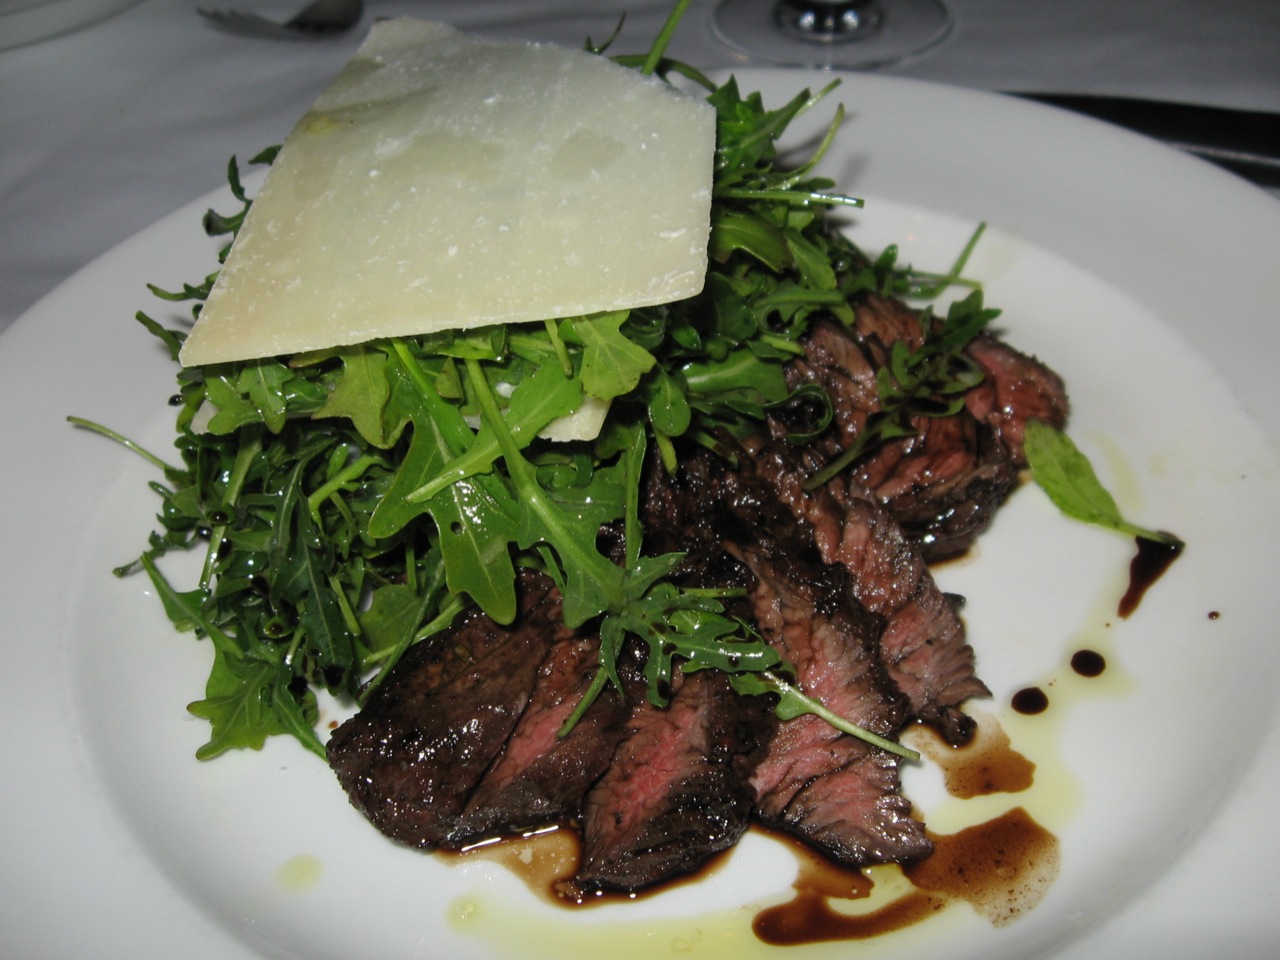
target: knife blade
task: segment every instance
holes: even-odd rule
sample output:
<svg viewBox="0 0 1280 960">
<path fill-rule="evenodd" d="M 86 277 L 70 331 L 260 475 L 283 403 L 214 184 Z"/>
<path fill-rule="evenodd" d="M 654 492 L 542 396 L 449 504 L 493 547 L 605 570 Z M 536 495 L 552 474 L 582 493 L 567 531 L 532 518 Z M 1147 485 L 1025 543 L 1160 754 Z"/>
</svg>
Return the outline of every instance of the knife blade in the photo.
<svg viewBox="0 0 1280 960">
<path fill-rule="evenodd" d="M 1280 187 L 1280 113 L 1217 107 L 1134 98 L 1099 95 L 1019 92 L 1015 96 L 1084 114 L 1146 135 L 1223 167 L 1263 187 Z"/>
</svg>

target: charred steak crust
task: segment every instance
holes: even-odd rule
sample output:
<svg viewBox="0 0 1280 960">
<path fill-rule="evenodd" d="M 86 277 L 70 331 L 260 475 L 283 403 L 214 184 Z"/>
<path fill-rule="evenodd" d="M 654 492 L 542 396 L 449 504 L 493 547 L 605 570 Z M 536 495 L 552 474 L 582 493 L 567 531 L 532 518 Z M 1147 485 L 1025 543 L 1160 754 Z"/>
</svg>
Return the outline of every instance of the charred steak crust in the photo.
<svg viewBox="0 0 1280 960">
<path fill-rule="evenodd" d="M 563 892 L 578 898 L 598 889 L 638 890 L 699 868 L 708 858 L 734 845 L 750 824 L 754 795 L 748 780 L 763 740 L 774 726 L 761 705 L 735 695 L 723 674 L 703 671 L 681 676 L 679 686 L 666 708 L 657 708 L 638 698 L 625 737 L 607 771 L 586 797 L 582 822 L 582 859 L 576 878 Z"/>
<path fill-rule="evenodd" d="M 794 452 L 774 441 L 756 437 L 748 443 L 750 472 L 768 484 L 797 520 L 807 525 L 822 561 L 845 567 L 854 597 L 864 608 L 884 618 L 885 626 L 879 642 L 879 656 L 889 677 L 910 702 L 913 716 L 936 727 L 951 744 L 969 741 L 975 725 L 958 707 L 967 699 L 991 694 L 975 673 L 974 654 L 957 611 L 958 601 L 945 595 L 938 587 L 916 545 L 910 542 L 887 510 L 853 482 L 846 485 L 835 481 L 815 491 L 804 490 L 804 479 L 810 472 L 797 464 Z"/>
<path fill-rule="evenodd" d="M 1052 370 L 988 334 L 981 334 L 964 351 L 983 373 L 985 381 L 966 395 L 964 409 L 945 418 L 918 415 L 911 420 L 915 435 L 889 440 L 862 458 L 850 474 L 867 492 L 885 506 L 920 549 L 926 561 L 933 562 L 961 554 L 984 531 L 1017 482 L 1019 470 L 1026 466 L 1021 440 L 1026 421 L 1035 417 L 1062 428 L 1069 408 L 1063 382 Z M 832 320 L 817 322 L 803 341 L 805 355 L 788 365 L 788 379 L 794 387 L 808 382 L 822 386 L 831 400 L 836 429 L 807 452 L 817 465 L 836 456 L 865 432 L 868 417 L 881 409 L 875 375 L 887 364 L 892 344 L 903 340 L 914 349 L 924 343 L 920 312 L 897 300 L 867 294 L 857 306 L 852 330 Z"/>
<path fill-rule="evenodd" d="M 965 743 L 972 736 L 974 724 L 958 707 L 967 699 L 990 694 L 975 674 L 974 655 L 958 612 L 958 598 L 947 597 L 936 585 L 920 552 L 889 513 L 854 482 L 835 481 L 815 491 L 805 490 L 805 479 L 813 473 L 802 452 L 780 440 L 759 436 L 745 439 L 736 449 L 736 465 L 705 451 L 685 452 L 680 475 L 668 485 L 681 492 L 687 514 L 682 530 L 714 530 L 720 539 L 736 528 L 791 532 L 778 537 L 790 550 L 814 548 L 821 563 L 841 568 L 851 600 L 882 619 L 884 627 L 876 647 L 885 673 L 910 704 L 910 715 L 934 725 L 951 744 Z M 678 515 L 669 502 L 674 495 L 652 480 L 648 496 L 668 518 Z M 733 449 L 733 440 L 722 438 L 726 448 Z"/>
<path fill-rule="evenodd" d="M 519 581 L 520 613 L 517 627 L 502 627 L 475 609 L 462 614 L 450 629 L 432 641 L 413 645 L 359 713 L 336 730 L 327 744 L 329 762 L 354 805 L 384 834 L 404 844 L 431 849 L 446 840 L 473 789 L 505 746 L 527 703 L 550 639 L 564 634 L 558 598 L 548 578 L 524 572 Z"/>
<path fill-rule="evenodd" d="M 539 670 L 530 700 L 502 752 L 478 784 L 442 845 L 455 846 L 497 836 L 510 835 L 552 824 L 569 823 L 579 816 L 586 791 L 609 767 L 632 710 L 616 690 L 605 690 L 568 734 L 560 737 L 559 731 L 588 688 L 598 661 L 599 638 L 566 637 L 554 645 Z"/>
</svg>

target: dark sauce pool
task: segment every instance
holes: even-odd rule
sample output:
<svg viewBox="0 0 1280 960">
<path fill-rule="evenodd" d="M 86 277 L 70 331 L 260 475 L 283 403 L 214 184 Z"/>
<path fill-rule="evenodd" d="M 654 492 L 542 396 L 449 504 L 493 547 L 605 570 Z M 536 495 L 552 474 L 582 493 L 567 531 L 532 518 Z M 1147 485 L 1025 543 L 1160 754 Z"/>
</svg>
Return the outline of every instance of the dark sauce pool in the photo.
<svg viewBox="0 0 1280 960">
<path fill-rule="evenodd" d="M 1184 550 L 1182 542 L 1166 543 L 1139 537 L 1135 539 L 1137 551 L 1130 565 L 1130 575 L 1128 587 L 1118 606 L 1118 615 L 1123 618 L 1129 617 L 1138 607 L 1149 588 L 1159 580 Z"/>
<path fill-rule="evenodd" d="M 790 900 L 761 910 L 753 919 L 752 932 L 761 943 L 783 946 L 828 941 L 865 940 L 916 925 L 958 902 L 965 902 L 995 926 L 1007 924 L 1034 906 L 1058 872 L 1058 840 L 1019 806 L 992 819 L 951 834 L 927 833 L 936 848 L 929 860 L 902 869 L 904 891 L 878 907 L 857 913 L 857 902 L 869 899 L 877 886 L 873 875 L 835 865 L 789 837 L 764 830 L 791 848 L 799 865 Z M 948 794 L 961 799 L 996 793 L 1016 794 L 1032 786 L 1036 765 L 1012 748 L 1008 738 L 994 721 L 981 724 L 973 743 L 955 750 L 931 732 L 918 738 L 920 751 L 942 768 Z M 503 864 L 544 900 L 569 909 L 644 897 L 648 894 L 603 894 L 582 899 L 565 895 L 566 879 L 574 874 L 580 852 L 578 837 L 573 830 L 553 830 L 540 835 L 493 843 L 462 854 L 446 855 L 460 859 L 480 857 Z M 726 861 L 719 856 L 697 873 L 676 881 L 675 885 L 698 883 Z M 670 890 L 673 884 L 665 884 L 657 892 Z"/>
</svg>

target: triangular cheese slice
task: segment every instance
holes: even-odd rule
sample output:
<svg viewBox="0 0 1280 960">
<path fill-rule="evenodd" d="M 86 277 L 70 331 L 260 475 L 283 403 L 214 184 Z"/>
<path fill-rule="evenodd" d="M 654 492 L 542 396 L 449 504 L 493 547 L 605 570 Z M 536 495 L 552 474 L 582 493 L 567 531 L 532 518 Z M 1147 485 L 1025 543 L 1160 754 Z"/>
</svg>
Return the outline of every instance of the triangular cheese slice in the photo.
<svg viewBox="0 0 1280 960">
<path fill-rule="evenodd" d="M 377 22 L 358 52 L 287 138 L 249 212 L 232 251 L 180 354 L 183 365 L 196 365 L 285 354 L 446 329 L 555 318 L 668 302 L 695 295 L 704 284 L 715 132 L 714 110 L 705 102 L 586 51 L 473 37 L 440 24 L 409 19 Z"/>
</svg>

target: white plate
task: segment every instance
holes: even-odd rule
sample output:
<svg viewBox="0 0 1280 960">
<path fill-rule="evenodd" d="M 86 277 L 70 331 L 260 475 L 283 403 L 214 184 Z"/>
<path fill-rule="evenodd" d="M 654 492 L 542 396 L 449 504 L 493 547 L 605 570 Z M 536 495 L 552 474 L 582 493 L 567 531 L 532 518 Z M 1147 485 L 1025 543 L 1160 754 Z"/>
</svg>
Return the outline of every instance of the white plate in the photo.
<svg viewBox="0 0 1280 960">
<path fill-rule="evenodd" d="M 0 50 L 47 39 L 76 30 L 112 16 L 137 4 L 142 0 L 0 0 Z"/>
<path fill-rule="evenodd" d="M 998 712 L 1040 768 L 1040 785 L 1025 799 L 1062 841 L 1062 872 L 1041 904 L 1022 920 L 997 930 L 959 906 L 940 919 L 856 948 L 866 956 L 1010 957 L 1257 957 L 1280 932 L 1272 799 L 1280 788 L 1280 749 L 1272 700 L 1279 675 L 1269 593 L 1279 526 L 1280 394 L 1269 368 L 1279 355 L 1280 207 L 1266 194 L 1196 161 L 1102 125 L 996 96 L 861 74 L 844 81 L 850 118 L 826 169 L 869 202 L 851 229 L 869 249 L 894 241 L 921 267 L 945 267 L 978 219 L 992 224 L 969 272 L 983 279 L 1011 341 L 1046 358 L 1066 376 L 1076 405 L 1071 430 L 1136 521 L 1177 529 L 1191 547 L 1129 621 L 1114 617 L 1130 544 L 1058 518 L 1035 489 L 1021 490 L 971 560 L 942 570 L 943 585 L 969 596 L 966 619 Z M 145 462 L 64 422 L 67 413 L 98 419 L 163 452 L 168 444 L 172 370 L 156 343 L 129 319 L 138 308 L 163 315 L 142 284 L 175 285 L 210 270 L 215 245 L 198 228 L 207 199 L 180 210 L 90 265 L 43 300 L 0 339 L 0 409 L 4 409 L 4 697 L 0 704 L 0 955 L 7 957 L 378 957 L 748 956 L 770 954 L 748 931 L 755 907 L 788 894 L 791 857 L 757 836 L 707 880 L 640 903 L 570 914 L 544 906 L 501 868 L 482 862 L 453 865 L 387 844 L 354 812 L 324 766 L 289 742 L 199 765 L 191 756 L 207 729 L 183 710 L 201 691 L 208 649 L 171 632 L 143 578 L 115 581 L 108 571 L 142 549 L 155 507 Z M 774 104 L 826 75 L 754 70 L 738 76 Z M 1018 721 L 1004 706 L 1015 689 L 1041 683 L 1057 703 L 1040 723 Z M 1112 666 L 1096 687 L 1072 678 L 1065 659 L 1080 645 L 1104 649 Z M 925 808 L 947 806 L 922 770 L 907 778 Z M 846 956 L 848 943 L 795 949 L 800 958 Z"/>
</svg>

